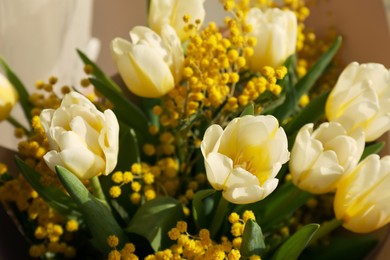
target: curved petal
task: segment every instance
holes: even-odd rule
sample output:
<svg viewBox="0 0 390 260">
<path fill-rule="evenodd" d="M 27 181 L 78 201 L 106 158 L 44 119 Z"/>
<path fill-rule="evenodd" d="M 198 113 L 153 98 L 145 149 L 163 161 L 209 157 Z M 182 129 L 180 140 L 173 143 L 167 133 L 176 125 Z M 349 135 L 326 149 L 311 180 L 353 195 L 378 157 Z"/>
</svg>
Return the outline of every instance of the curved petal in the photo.
<svg viewBox="0 0 390 260">
<path fill-rule="evenodd" d="M 205 160 L 205 163 L 207 178 L 210 183 L 216 190 L 220 190 L 224 188 L 226 184 L 227 179 L 231 173 L 233 169 L 233 163 L 231 159 L 219 153 L 212 152 L 207 155 L 207 156 Z"/>
<path fill-rule="evenodd" d="M 203 140 L 201 144 L 201 150 L 204 157 L 207 157 L 208 154 L 212 152 L 217 152 L 217 151 L 219 147 L 219 141 L 221 136 L 223 132 L 223 129 L 218 125 L 213 125 L 208 128 L 207 129 L 204 135 Z"/>
<path fill-rule="evenodd" d="M 104 113 L 105 120 L 104 122 L 104 126 L 100 133 L 98 140 L 101 149 L 102 149 L 105 159 L 105 169 L 103 174 L 107 175 L 113 171 L 117 163 L 117 159 L 119 150 L 119 125 L 115 115 L 112 111 L 108 109 Z"/>
</svg>

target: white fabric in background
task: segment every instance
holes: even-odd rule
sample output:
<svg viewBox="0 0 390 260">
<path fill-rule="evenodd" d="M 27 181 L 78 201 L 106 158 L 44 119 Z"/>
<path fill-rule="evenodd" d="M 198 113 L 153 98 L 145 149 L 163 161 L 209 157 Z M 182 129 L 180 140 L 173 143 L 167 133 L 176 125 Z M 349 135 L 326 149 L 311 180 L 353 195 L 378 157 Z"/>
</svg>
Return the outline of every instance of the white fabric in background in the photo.
<svg viewBox="0 0 390 260">
<path fill-rule="evenodd" d="M 38 79 L 47 80 L 50 75 L 58 76 L 60 83 L 77 86 L 83 74 L 83 66 L 76 52 L 76 48 L 83 50 L 91 59 L 96 60 L 100 47 L 100 41 L 91 37 L 92 17 L 92 0 L 0 0 L 0 54 L 17 74 L 30 91 L 34 89 L 34 84 Z M 0 144 L 9 148 L 16 148 L 16 141 L 13 137 L 13 128 L 9 126 L 8 122 L 1 122 L 0 127 Z M 22 121 L 23 117 L 20 112 L 20 108 L 16 107 L 12 113 L 16 117 Z"/>
</svg>

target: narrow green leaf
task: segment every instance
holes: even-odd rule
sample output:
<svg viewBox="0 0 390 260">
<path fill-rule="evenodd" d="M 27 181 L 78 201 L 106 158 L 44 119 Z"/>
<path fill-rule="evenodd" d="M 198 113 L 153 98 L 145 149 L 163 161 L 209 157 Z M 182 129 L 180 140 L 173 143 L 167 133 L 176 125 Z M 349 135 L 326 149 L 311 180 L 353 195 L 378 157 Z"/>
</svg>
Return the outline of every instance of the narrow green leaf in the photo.
<svg viewBox="0 0 390 260">
<path fill-rule="evenodd" d="M 361 157 L 360 161 L 364 159 L 368 156 L 372 154 L 376 154 L 380 153 L 383 148 L 384 148 L 385 144 L 385 142 L 378 142 L 376 143 L 371 144 L 367 146 L 366 146 Z"/>
<path fill-rule="evenodd" d="M 315 123 L 323 116 L 325 109 L 325 105 L 329 92 L 325 92 L 320 95 L 314 99 L 293 118 L 284 128 L 288 136 L 296 131 L 297 131 L 304 125 L 308 123 Z"/>
<path fill-rule="evenodd" d="M 285 103 L 276 109 L 273 114 L 278 118 L 280 122 L 287 118 L 294 113 L 300 98 L 312 88 L 317 80 L 322 76 L 325 70 L 337 52 L 340 46 L 341 46 L 342 38 L 338 37 L 332 45 L 318 60 L 310 69 L 305 76 L 300 79 L 295 85 L 295 87 L 290 87 L 286 88 L 286 98 Z"/>
<path fill-rule="evenodd" d="M 0 57 L 0 64 L 3 68 L 6 75 L 8 79 L 15 88 L 18 93 L 19 97 L 19 101 L 22 107 L 25 116 L 28 121 L 30 122 L 32 117 L 31 112 L 33 106 L 30 102 L 29 99 L 29 95 L 24 85 L 14 72 L 10 68 L 5 61 L 5 60 Z"/>
<path fill-rule="evenodd" d="M 282 104 L 274 109 L 271 113 L 273 115 L 280 121 L 278 122 L 283 122 L 295 109 L 297 105 L 296 92 L 293 82 L 294 82 L 295 66 L 295 62 L 296 58 L 295 55 L 291 55 L 286 61 L 284 65 L 288 70 L 287 74 L 283 80 L 281 80 L 280 85 L 283 86 L 283 91 L 282 95 L 284 96 Z"/>
<path fill-rule="evenodd" d="M 121 90 L 119 86 L 109 77 L 92 61 L 80 50 L 78 48 L 77 52 L 79 56 L 85 65 L 89 65 L 93 68 L 92 75 L 106 84 L 106 86 L 113 90 L 118 92 L 121 93 Z"/>
<path fill-rule="evenodd" d="M 204 228 L 208 227 L 209 222 L 210 224 L 210 219 L 212 218 L 212 214 L 214 207 L 216 203 L 214 199 L 215 197 L 211 197 L 211 195 L 215 194 L 215 190 L 213 189 L 209 189 L 205 190 L 201 190 L 195 193 L 195 194 L 192 201 L 192 210 L 195 223 L 198 229 Z"/>
<path fill-rule="evenodd" d="M 97 90 L 113 103 L 114 107 L 114 111 L 119 120 L 128 126 L 134 129 L 137 134 L 137 137 L 141 139 L 142 137 L 142 141 L 147 140 L 153 139 L 153 137 L 149 134 L 148 129 L 148 125 L 149 123 L 145 115 L 140 108 L 135 105 L 129 100 L 120 93 L 108 87 L 106 83 L 99 79 L 95 78 L 91 78 L 90 80 Z"/>
<path fill-rule="evenodd" d="M 264 241 L 264 237 L 260 226 L 259 226 L 255 220 L 250 219 L 246 222 L 244 230 L 242 237 L 242 241 L 240 250 L 241 254 L 244 258 L 246 257 L 248 258 L 253 255 L 257 255 L 261 256 L 265 251 L 266 250 L 266 246 Z"/>
<path fill-rule="evenodd" d="M 52 185 L 42 185 L 40 181 L 40 174 L 33 169 L 28 166 L 24 161 L 17 156 L 15 156 L 15 160 L 18 167 L 24 177 L 29 183 L 48 204 L 55 210 L 59 213 L 64 216 L 82 216 L 78 209 L 76 204 L 72 200 L 72 199 L 59 189 Z"/>
<path fill-rule="evenodd" d="M 306 247 L 316 231 L 320 226 L 317 224 L 310 224 L 305 226 L 300 229 L 294 234 L 285 242 L 278 249 L 273 257 L 274 260 L 291 260 L 298 259 L 301 253 Z"/>
<path fill-rule="evenodd" d="M 252 101 L 251 103 L 246 106 L 242 112 L 240 116 L 243 117 L 241 116 L 250 115 L 254 115 L 254 105 Z"/>
<path fill-rule="evenodd" d="M 133 233 L 140 235 L 148 240 L 155 251 L 167 248 L 173 243 L 167 235 L 168 231 L 176 225 L 177 221 L 181 220 L 184 216 L 182 206 L 180 202 L 170 197 L 160 197 L 147 202 L 140 207 L 128 225 L 127 231 Z"/>
<path fill-rule="evenodd" d="M 304 251 L 300 257 L 301 260 L 312 260 L 310 259 L 322 260 L 335 259 L 335 260 L 342 259 L 355 260 L 368 259 L 372 258 L 367 258 L 369 255 L 375 248 L 378 244 L 378 239 L 371 235 L 351 234 L 343 237 L 331 237 L 329 244 L 313 247 L 314 246 L 309 247 Z"/>
<path fill-rule="evenodd" d="M 107 254 L 111 249 L 106 242 L 109 235 L 116 235 L 119 239 L 119 244 L 118 248 L 122 248 L 128 241 L 126 234 L 118 224 L 112 214 L 109 208 L 91 194 L 80 180 L 72 173 L 66 169 L 60 166 L 56 166 L 57 175 L 73 200 L 74 200 L 80 209 L 92 235 L 92 239 L 91 241 L 95 248 L 101 252 Z"/>
<path fill-rule="evenodd" d="M 303 94 L 307 93 L 318 79 L 319 77 L 323 75 L 323 73 L 337 52 L 340 47 L 342 42 L 342 38 L 339 36 L 332 45 L 318 60 L 301 80 L 299 80 L 296 86 L 297 95 L 296 97 L 298 101 L 301 98 Z"/>
<path fill-rule="evenodd" d="M 119 146 L 118 161 L 115 169 L 118 170 L 125 171 L 129 170 L 133 163 L 140 163 L 140 155 L 138 142 L 135 131 L 123 124 L 120 124 L 119 141 Z"/>
<path fill-rule="evenodd" d="M 307 192 L 303 191 L 298 188 L 291 182 L 287 182 L 278 188 L 266 198 L 260 202 L 244 205 L 237 206 L 234 211 L 239 212 L 243 212 L 246 210 L 251 210 L 255 213 L 257 221 L 262 228 L 263 232 L 271 232 L 282 221 L 286 219 L 290 216 L 299 208 L 307 202 L 307 200 L 313 197 L 313 195 Z"/>
</svg>

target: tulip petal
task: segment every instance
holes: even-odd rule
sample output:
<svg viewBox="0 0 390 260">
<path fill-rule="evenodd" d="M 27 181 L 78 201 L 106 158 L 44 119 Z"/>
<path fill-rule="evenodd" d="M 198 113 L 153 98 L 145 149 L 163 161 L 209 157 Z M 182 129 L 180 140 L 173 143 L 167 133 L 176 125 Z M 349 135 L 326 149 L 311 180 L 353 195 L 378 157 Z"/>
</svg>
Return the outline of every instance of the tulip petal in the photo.
<svg viewBox="0 0 390 260">
<path fill-rule="evenodd" d="M 264 190 L 259 184 L 258 179 L 252 174 L 241 168 L 234 168 L 228 178 L 226 182 L 226 186 L 223 193 L 224 198 L 229 201 L 233 203 L 240 204 L 250 203 L 255 202 L 261 200 L 264 196 L 263 197 Z"/>
<path fill-rule="evenodd" d="M 98 139 L 100 147 L 103 151 L 105 157 L 106 165 L 103 174 L 107 175 L 113 171 L 117 163 L 119 141 L 118 137 L 119 133 L 119 125 L 115 115 L 111 110 L 106 110 L 104 113 L 105 121 L 105 125 L 101 131 Z"/>
<path fill-rule="evenodd" d="M 63 150 L 60 152 L 58 154 L 62 162 L 64 167 L 68 169 L 75 174 L 78 178 L 83 179 L 88 179 L 94 177 L 98 173 L 103 172 L 104 168 L 104 162 L 102 158 L 101 158 L 84 147 L 74 147 L 69 149 Z"/>
<path fill-rule="evenodd" d="M 71 131 L 78 135 L 85 142 L 89 149 L 93 151 L 95 154 L 100 155 L 102 151 L 101 151 L 100 147 L 96 141 L 98 139 L 99 135 L 98 131 L 97 131 L 93 128 L 80 116 L 77 116 L 73 118 L 69 124 Z"/>
<path fill-rule="evenodd" d="M 204 135 L 203 140 L 201 144 L 201 150 L 204 157 L 207 157 L 208 154 L 212 152 L 217 152 L 219 145 L 220 136 L 222 135 L 223 131 L 223 129 L 218 125 L 211 125 L 206 131 Z"/>
<path fill-rule="evenodd" d="M 207 156 L 205 160 L 205 163 L 207 178 L 210 183 L 213 187 L 214 189 L 219 190 L 223 189 L 225 185 L 226 180 L 233 169 L 233 163 L 231 159 L 219 153 L 214 152 L 210 152 Z"/>
</svg>

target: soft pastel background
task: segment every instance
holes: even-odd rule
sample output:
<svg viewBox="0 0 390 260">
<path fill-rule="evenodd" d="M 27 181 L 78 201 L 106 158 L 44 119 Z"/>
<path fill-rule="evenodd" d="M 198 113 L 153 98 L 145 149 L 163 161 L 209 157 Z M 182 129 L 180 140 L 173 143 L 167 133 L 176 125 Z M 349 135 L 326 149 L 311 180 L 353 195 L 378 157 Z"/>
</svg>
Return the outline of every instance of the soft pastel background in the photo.
<svg viewBox="0 0 390 260">
<path fill-rule="evenodd" d="M 62 78 L 77 83 L 76 79 L 72 78 L 77 58 L 74 48 L 88 48 L 88 42 L 92 36 L 100 39 L 101 49 L 97 62 L 108 74 L 114 74 L 116 70 L 112 61 L 109 49 L 109 42 L 115 37 L 128 38 L 128 32 L 134 25 L 146 25 L 146 1 L 134 0 L 101 1 L 83 0 L 36 0 L 32 1 L 20 0 L 0 0 L 0 54 L 9 59 L 12 66 L 32 90 L 35 79 L 46 79 L 51 73 L 55 73 Z M 386 67 L 390 68 L 390 40 L 389 21 L 386 15 L 386 10 L 390 10 L 390 0 L 310 0 L 317 3 L 309 20 L 309 26 L 313 26 L 323 34 L 333 25 L 344 37 L 342 52 L 345 61 L 372 62 L 384 63 Z M 26 259 L 26 244 L 21 243 L 12 223 L 5 215 L 0 206 L 0 259 Z M 12 138 L 12 129 L 4 121 L 0 126 L 0 145 L 16 148 L 16 140 Z M 217 0 L 206 0 L 207 16 L 208 21 L 215 18 L 221 21 L 223 14 Z M 374 259 L 389 259 L 390 239 Z M 6 155 L 0 151 L 0 160 L 4 160 Z M 20 9 L 12 8 L 18 4 L 24 8 Z M 20 116 L 20 112 L 14 110 L 14 116 Z M 93 49 L 99 46 L 92 45 Z M 390 153 L 389 147 L 386 153 Z M 46 22 L 42 21 L 46 17 Z"/>
</svg>

